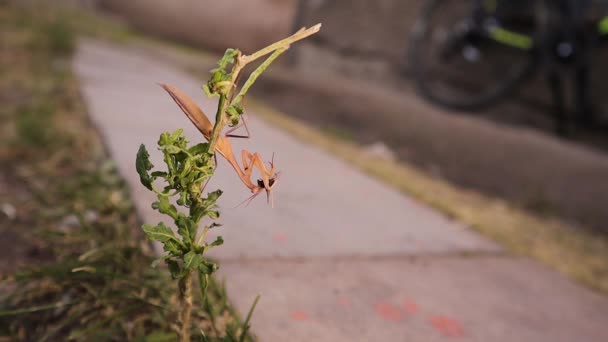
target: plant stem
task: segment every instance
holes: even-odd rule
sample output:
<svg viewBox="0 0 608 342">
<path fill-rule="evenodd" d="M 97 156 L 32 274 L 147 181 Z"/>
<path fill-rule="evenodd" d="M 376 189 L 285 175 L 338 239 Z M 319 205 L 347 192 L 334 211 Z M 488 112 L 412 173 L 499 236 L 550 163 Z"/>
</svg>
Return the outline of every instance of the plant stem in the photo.
<svg viewBox="0 0 608 342">
<path fill-rule="evenodd" d="M 319 31 L 321 27 L 321 23 L 306 29 L 303 28 L 292 35 L 282 40 L 272 44 L 250 55 L 242 55 L 239 53 L 236 57 L 235 63 L 231 73 L 232 75 L 228 93 L 220 95 L 220 101 L 212 134 L 209 141 L 208 152 L 213 154 L 216 141 L 222 130 L 226 124 L 224 114 L 227 107 L 230 104 L 239 102 L 261 72 L 267 68 L 269 64 L 281 54 L 289 48 L 292 43 L 303 39 Z M 237 102 L 232 102 L 230 94 L 236 85 L 238 77 L 242 69 L 248 64 L 264 56 L 274 52 L 274 54 L 259 68 L 247 82 L 244 92 L 242 91 Z"/>
<path fill-rule="evenodd" d="M 282 47 L 278 49 L 252 72 L 247 80 L 241 89 L 238 94 L 231 103 L 231 105 L 239 104 L 242 100 L 246 94 L 249 89 L 257 79 L 267 68 L 270 64 L 284 52 L 288 49 L 286 47 Z"/>
<path fill-rule="evenodd" d="M 278 49 L 283 48 L 289 48 L 290 45 L 295 42 L 303 39 L 319 31 L 322 25 L 319 23 L 307 29 L 302 29 L 293 34 L 293 35 L 272 44 L 250 55 L 243 56 L 240 58 L 243 64 L 243 66 L 253 61 Z"/>
<path fill-rule="evenodd" d="M 201 293 L 202 302 L 206 309 L 208 313 L 211 324 L 212 329 L 215 335 L 219 337 L 219 333 L 217 328 L 216 319 L 215 313 L 213 308 L 209 301 L 208 292 L 207 294 L 209 283 L 209 274 L 203 274 L 200 272 L 198 273 L 199 279 L 199 286 Z"/>
<path fill-rule="evenodd" d="M 207 152 L 214 155 L 215 149 L 215 144 L 218 137 L 222 130 L 225 125 L 224 120 L 224 113 L 226 109 L 227 101 L 227 95 L 222 94 L 220 97 L 214 125 L 211 136 L 209 140 L 208 150 Z"/>
<path fill-rule="evenodd" d="M 179 282 L 181 309 L 179 316 L 179 320 L 181 325 L 180 334 L 180 342 L 190 342 L 191 319 L 192 305 L 193 301 L 192 292 L 192 272 L 188 272 Z"/>
</svg>

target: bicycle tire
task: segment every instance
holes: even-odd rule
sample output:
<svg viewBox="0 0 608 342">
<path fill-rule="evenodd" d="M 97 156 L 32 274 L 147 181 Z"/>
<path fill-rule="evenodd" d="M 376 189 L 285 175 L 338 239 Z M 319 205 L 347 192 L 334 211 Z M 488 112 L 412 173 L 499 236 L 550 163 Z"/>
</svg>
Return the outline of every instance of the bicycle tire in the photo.
<svg viewBox="0 0 608 342">
<path fill-rule="evenodd" d="M 486 86 L 483 92 L 479 92 L 470 96 L 448 97 L 439 93 L 431 86 L 430 81 L 425 72 L 428 59 L 420 54 L 423 50 L 422 45 L 428 37 L 431 20 L 438 8 L 452 0 L 430 0 L 424 6 L 410 34 L 408 42 L 408 65 L 416 87 L 420 95 L 432 103 L 454 110 L 478 110 L 486 108 L 499 102 L 514 91 L 528 78 L 532 75 L 539 63 L 537 54 L 533 52 L 528 52 L 529 56 L 519 67 L 511 71 L 501 79 L 497 79 L 494 84 Z"/>
</svg>

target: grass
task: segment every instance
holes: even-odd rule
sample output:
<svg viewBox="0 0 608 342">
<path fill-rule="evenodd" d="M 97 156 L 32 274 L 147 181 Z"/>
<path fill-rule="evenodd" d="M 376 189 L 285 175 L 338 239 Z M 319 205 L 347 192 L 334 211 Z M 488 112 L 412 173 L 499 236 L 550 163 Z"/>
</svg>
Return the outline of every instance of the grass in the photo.
<svg viewBox="0 0 608 342">
<path fill-rule="evenodd" d="M 175 341 L 176 285 L 163 271 L 154 270 L 149 266 L 156 256 L 141 235 L 137 218 L 125 184 L 108 156 L 98 135 L 87 119 L 76 81 L 70 70 L 70 60 L 79 31 L 125 42 L 129 35 L 121 28 L 103 30 L 105 24 L 67 11 L 41 7 L 33 9 L 2 2 L 0 6 L 0 101 L 0 205 L 0 248 L 4 261 L 0 266 L 0 340 L 29 341 L 123 341 L 128 340 Z M 199 336 L 202 328 L 213 341 L 229 334 L 238 336 L 241 324 L 229 304 L 222 284 L 212 279 L 209 289 L 210 306 L 196 305 L 193 336 Z"/>
</svg>

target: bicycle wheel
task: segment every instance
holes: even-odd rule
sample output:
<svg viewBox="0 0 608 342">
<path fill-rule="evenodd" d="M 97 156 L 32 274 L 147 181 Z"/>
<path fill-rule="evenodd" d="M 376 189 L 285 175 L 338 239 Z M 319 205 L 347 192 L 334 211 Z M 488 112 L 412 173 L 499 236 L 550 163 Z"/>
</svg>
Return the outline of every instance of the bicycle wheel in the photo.
<svg viewBox="0 0 608 342">
<path fill-rule="evenodd" d="M 524 2 L 524 6 L 507 6 L 499 1 L 431 0 L 425 6 L 410 35 L 408 61 L 414 80 L 421 95 L 434 103 L 454 109 L 465 110 L 476 110 L 494 103 L 513 90 L 533 71 L 537 63 L 533 37 L 535 30 L 534 9 L 529 4 L 534 1 Z M 512 5 L 514 1 L 502 0 Z"/>
</svg>

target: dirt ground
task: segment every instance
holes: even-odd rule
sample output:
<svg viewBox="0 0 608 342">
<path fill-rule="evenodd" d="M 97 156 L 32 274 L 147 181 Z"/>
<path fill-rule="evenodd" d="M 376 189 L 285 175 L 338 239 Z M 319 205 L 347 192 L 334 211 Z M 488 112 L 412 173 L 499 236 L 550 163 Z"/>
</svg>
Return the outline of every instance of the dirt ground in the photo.
<svg viewBox="0 0 608 342">
<path fill-rule="evenodd" d="M 38 224 L 32 217 L 32 213 L 36 208 L 32 204 L 32 198 L 33 194 L 28 190 L 26 185 L 17 178 L 9 168 L 3 167 L 0 170 L 0 204 L 2 204 L 2 212 L 0 212 L 0 233 L 2 237 L 0 241 L 0 277 L 19 269 L 24 265 L 34 263 L 39 263 L 49 258 L 49 254 L 45 251 L 38 240 L 29 236 L 34 230 L 33 226 Z"/>
</svg>

